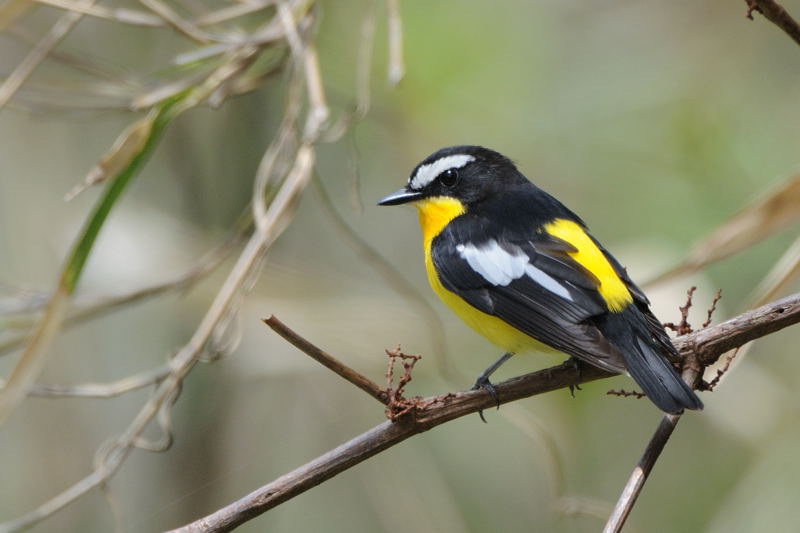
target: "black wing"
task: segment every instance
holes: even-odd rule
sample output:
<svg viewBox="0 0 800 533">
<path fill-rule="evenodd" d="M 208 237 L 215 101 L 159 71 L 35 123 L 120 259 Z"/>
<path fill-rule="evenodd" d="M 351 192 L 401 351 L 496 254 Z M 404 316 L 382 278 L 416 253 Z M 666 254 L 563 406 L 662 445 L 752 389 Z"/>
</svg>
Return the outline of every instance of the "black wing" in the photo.
<svg viewBox="0 0 800 533">
<path fill-rule="evenodd" d="M 533 233 L 524 239 L 487 226 L 487 220 L 464 215 L 452 221 L 432 243 L 431 255 L 435 268 L 444 287 L 457 294 L 480 311 L 497 317 L 528 335 L 553 348 L 613 372 L 623 372 L 625 367 L 622 356 L 605 338 L 592 319 L 608 312 L 597 290 L 598 280 L 568 255 L 574 249 L 570 244 L 544 233 Z M 540 277 L 538 282 L 528 274 L 491 280 L 481 273 L 481 261 L 519 261 L 523 254 L 527 262 Z M 481 250 L 487 250 L 487 257 L 476 257 Z M 471 265 L 465 247 L 473 252 Z M 549 283 L 548 277 L 558 285 Z M 495 238 L 487 239 L 488 234 Z"/>
<path fill-rule="evenodd" d="M 642 314 L 645 320 L 647 331 L 652 337 L 664 352 L 670 356 L 677 357 L 678 354 L 671 341 L 662 324 L 649 308 L 650 303 L 649 300 L 641 289 L 632 281 L 627 272 L 627 269 L 620 264 L 594 237 L 589 234 L 593 241 L 606 257 L 614 269 L 616 273 L 625 284 L 631 294 L 638 309 Z"/>
</svg>

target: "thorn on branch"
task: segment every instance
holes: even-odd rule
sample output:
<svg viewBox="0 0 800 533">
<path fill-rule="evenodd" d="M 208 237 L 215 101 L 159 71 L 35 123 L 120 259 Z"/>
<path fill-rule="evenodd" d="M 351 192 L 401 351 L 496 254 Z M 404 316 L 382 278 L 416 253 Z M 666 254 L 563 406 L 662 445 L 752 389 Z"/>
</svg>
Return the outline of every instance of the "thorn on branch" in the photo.
<svg viewBox="0 0 800 533">
<path fill-rule="evenodd" d="M 717 308 L 717 304 L 720 300 L 722 296 L 722 290 L 719 288 L 712 302 L 711 306 L 707 312 L 707 319 L 702 325 L 702 329 L 706 328 L 710 325 L 712 321 L 712 317 Z"/>
<path fill-rule="evenodd" d="M 687 297 L 686 304 L 679 308 L 681 315 L 681 319 L 679 323 L 675 324 L 671 322 L 663 324 L 664 327 L 670 329 L 675 332 L 680 336 L 692 333 L 693 330 L 688 321 L 688 317 L 689 309 L 691 308 L 693 295 L 696 290 L 696 286 L 692 286 L 687 292 Z"/>
<path fill-rule="evenodd" d="M 403 396 L 404 388 L 412 379 L 412 371 L 415 365 L 422 357 L 421 355 L 404 354 L 399 344 L 392 350 L 384 350 L 388 358 L 386 377 L 387 381 L 386 395 L 388 399 L 385 412 L 388 419 L 394 422 L 414 409 L 417 405 L 420 399 L 416 397 L 411 399 L 407 399 Z M 394 370 L 395 364 L 398 359 L 402 362 L 404 372 L 397 384 L 396 388 L 393 387 L 394 383 Z"/>
<path fill-rule="evenodd" d="M 663 326 L 675 332 L 679 336 L 689 334 L 695 332 L 688 320 L 689 311 L 693 304 L 693 297 L 696 287 L 692 286 L 687 292 L 687 297 L 686 304 L 678 309 L 681 314 L 681 318 L 678 324 L 670 322 L 662 324 Z M 707 328 L 711 324 L 713 314 L 717 309 L 717 305 L 722 296 L 722 292 L 720 288 L 717 292 L 712 302 L 710 307 L 707 311 L 707 320 L 702 324 L 701 329 Z"/>
<path fill-rule="evenodd" d="M 726 361 L 722 368 L 721 368 L 716 371 L 716 375 L 711 381 L 707 383 L 703 382 L 700 388 L 702 390 L 713 391 L 719 383 L 721 379 L 729 370 L 734 359 L 738 353 L 741 347 L 737 347 L 730 355 L 726 356 Z"/>
<path fill-rule="evenodd" d="M 646 394 L 638 391 L 627 391 L 623 389 L 614 389 L 607 391 L 607 395 L 623 397 L 633 397 L 639 399 L 646 397 Z"/>
</svg>

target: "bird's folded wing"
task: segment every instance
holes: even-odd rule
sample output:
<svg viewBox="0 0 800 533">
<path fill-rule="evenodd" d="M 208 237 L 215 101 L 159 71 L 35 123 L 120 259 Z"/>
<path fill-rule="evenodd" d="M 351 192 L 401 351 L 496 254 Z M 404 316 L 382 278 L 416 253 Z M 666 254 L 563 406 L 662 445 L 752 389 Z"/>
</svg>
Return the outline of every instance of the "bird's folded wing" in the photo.
<svg viewBox="0 0 800 533">
<path fill-rule="evenodd" d="M 537 234 L 526 240 L 505 238 L 500 235 L 495 239 L 472 241 L 459 224 L 451 224 L 432 244 L 431 255 L 436 271 L 444 287 L 458 295 L 478 310 L 497 317 L 528 335 L 556 349 L 612 371 L 619 372 L 624 368 L 620 352 L 612 347 L 590 319 L 608 312 L 597 289 L 597 278 L 569 257 L 570 245 L 545 234 Z"/>
</svg>

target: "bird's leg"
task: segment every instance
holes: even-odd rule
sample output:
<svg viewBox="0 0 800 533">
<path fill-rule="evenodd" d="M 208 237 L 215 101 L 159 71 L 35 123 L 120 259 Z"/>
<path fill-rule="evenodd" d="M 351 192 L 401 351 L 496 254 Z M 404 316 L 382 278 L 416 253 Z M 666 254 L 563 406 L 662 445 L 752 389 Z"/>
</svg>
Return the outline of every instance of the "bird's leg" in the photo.
<svg viewBox="0 0 800 533">
<path fill-rule="evenodd" d="M 500 404 L 499 396 L 496 389 L 489 379 L 492 374 L 513 355 L 513 352 L 507 352 L 499 358 L 482 372 L 477 379 L 471 390 L 484 389 L 489 393 L 496 403 L 499 409 Z M 480 419 L 486 422 L 482 409 L 479 413 Z"/>
<path fill-rule="evenodd" d="M 564 366 L 572 366 L 576 374 L 577 380 L 580 381 L 582 374 L 582 369 L 583 361 L 571 355 L 570 358 L 564 362 Z M 582 390 L 579 384 L 569 385 L 570 395 L 575 398 L 574 390 Z"/>
</svg>

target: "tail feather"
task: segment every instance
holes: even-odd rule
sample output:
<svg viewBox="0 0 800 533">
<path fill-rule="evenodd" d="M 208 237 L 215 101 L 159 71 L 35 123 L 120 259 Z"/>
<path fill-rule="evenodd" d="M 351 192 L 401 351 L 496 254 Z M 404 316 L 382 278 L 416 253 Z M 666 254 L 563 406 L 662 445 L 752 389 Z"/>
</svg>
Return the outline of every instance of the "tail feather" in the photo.
<svg viewBox="0 0 800 533">
<path fill-rule="evenodd" d="M 699 410 L 703 408 L 702 402 L 671 365 L 664 353 L 667 348 L 671 353 L 675 351 L 667 337 L 659 338 L 654 333 L 642 314 L 638 309 L 633 308 L 624 310 L 609 330 L 604 332 L 611 342 L 622 353 L 627 371 L 656 406 L 667 413 L 678 414 L 685 409 Z"/>
<path fill-rule="evenodd" d="M 682 412 L 684 408 L 696 410 L 704 408 L 702 402 L 678 374 L 662 353 L 657 352 L 652 345 L 638 336 L 636 340 L 638 349 L 634 351 L 624 350 L 623 355 L 626 362 L 626 366 L 631 376 L 642 388 L 649 398 L 663 411 L 674 414 Z"/>
</svg>

